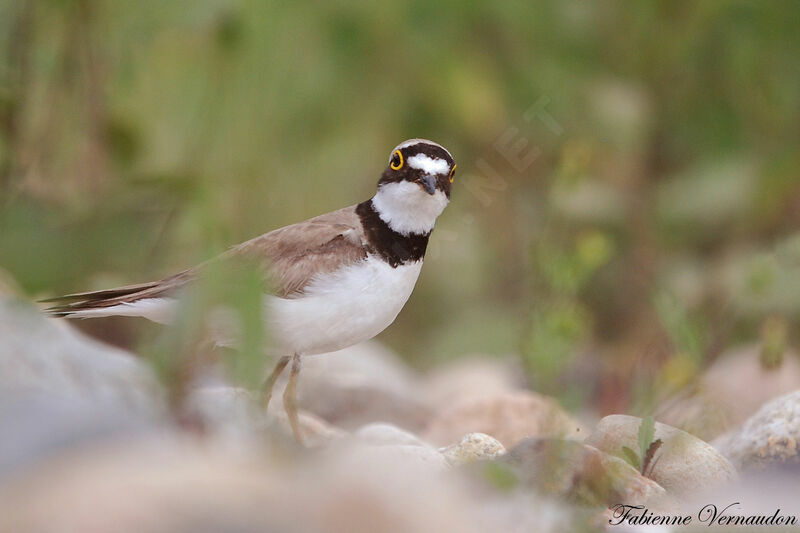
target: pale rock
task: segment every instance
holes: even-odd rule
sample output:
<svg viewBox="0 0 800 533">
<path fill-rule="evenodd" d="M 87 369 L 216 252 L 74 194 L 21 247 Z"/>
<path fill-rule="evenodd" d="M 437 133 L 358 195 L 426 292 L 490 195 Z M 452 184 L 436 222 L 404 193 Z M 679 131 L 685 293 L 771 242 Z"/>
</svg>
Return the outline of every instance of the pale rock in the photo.
<svg viewBox="0 0 800 533">
<path fill-rule="evenodd" d="M 303 515 L 303 523 L 315 522 L 311 531 L 322 531 L 356 533 L 386 532 L 390 533 L 455 531 L 468 533 L 486 530 L 476 527 L 474 510 L 479 500 L 461 486 L 459 478 L 451 475 L 450 468 L 439 453 L 429 447 L 409 445 L 392 445 L 370 446 L 342 442 L 325 453 L 295 469 L 295 475 L 287 480 L 285 500 Z"/>
<path fill-rule="evenodd" d="M 369 341 L 333 353 L 316 355 L 304 358 L 298 385 L 298 402 L 302 408 L 339 427 L 352 430 L 369 423 L 379 421 L 394 424 L 414 432 L 424 427 L 431 415 L 431 407 L 425 400 L 418 383 L 419 379 L 398 357 L 375 341 Z M 286 376 L 275 388 L 272 401 L 279 403 Z"/>
<path fill-rule="evenodd" d="M 787 350 L 780 365 L 774 368 L 765 368 L 760 362 L 760 348 L 754 345 L 738 348 L 722 354 L 704 373 L 697 384 L 693 385 L 691 389 L 663 403 L 657 412 L 656 417 L 666 423 L 685 430 L 705 440 L 710 440 L 733 428 L 737 427 L 753 414 L 767 401 L 800 388 L 800 357 L 794 350 Z"/>
<path fill-rule="evenodd" d="M 92 340 L 71 327 L 64 321 L 44 317 L 38 310 L 22 300 L 0 296 L 0 476 L 18 474 L 71 449 L 99 441 L 112 441 L 160 430 L 167 422 L 166 409 L 163 392 L 146 363 L 123 351 Z"/>
<path fill-rule="evenodd" d="M 593 506 L 601 505 L 610 506 L 623 502 L 630 505 L 662 506 L 667 492 L 656 482 L 645 477 L 623 460 L 603 452 L 592 446 L 575 441 L 559 439 L 531 439 L 525 440 L 510 450 L 500 459 L 500 463 L 511 466 L 523 485 L 552 495 L 564 497 L 576 503 Z"/>
<path fill-rule="evenodd" d="M 116 406 L 128 412 L 148 417 L 160 417 L 165 409 L 164 394 L 151 370 L 145 362 L 122 350 L 98 342 L 80 333 L 62 319 L 45 318 L 37 309 L 22 301 L 0 297 L 0 393 L 25 393 L 38 392 L 106 406 Z"/>
<path fill-rule="evenodd" d="M 431 405 L 447 405 L 459 400 L 484 396 L 490 396 L 520 389 L 525 385 L 524 380 L 520 378 L 523 374 L 517 362 L 507 359 L 493 357 L 469 356 L 451 361 L 437 367 L 425 376 L 423 387 L 425 395 Z"/>
<path fill-rule="evenodd" d="M 353 533 L 409 533 L 516 531 L 565 532 L 579 530 L 586 525 L 575 509 L 529 493 L 512 496 L 473 491 L 449 467 L 441 454 L 425 446 L 401 445 L 367 446 L 344 438 L 326 449 L 311 452 L 278 448 L 232 450 L 216 441 L 168 430 L 148 437 L 96 442 L 64 452 L 10 479 L 0 479 L 0 531 L 135 531 L 145 533 L 216 531 L 258 532 L 263 531 Z M 233 394 L 233 403 L 241 401 Z"/>
<path fill-rule="evenodd" d="M 558 437 L 580 439 L 583 435 L 580 425 L 560 407 L 556 400 L 528 391 L 515 391 L 474 398 L 466 398 L 443 407 L 433 419 L 423 435 L 425 439 L 438 445 L 452 443 L 466 434 L 476 432 L 492 435 L 506 447 L 512 446 L 528 437 Z"/>
<path fill-rule="evenodd" d="M 267 421 L 264 411 L 260 409 L 253 394 L 242 388 L 223 386 L 206 386 L 194 389 L 189 392 L 185 401 L 184 410 L 189 419 L 199 422 L 204 429 L 223 437 L 238 438 L 249 437 L 259 428 L 263 427 Z"/>
<path fill-rule="evenodd" d="M 298 414 L 298 421 L 300 432 L 303 438 L 303 445 L 311 447 L 325 446 L 338 441 L 346 437 L 348 433 L 344 430 L 330 424 L 326 421 L 311 413 L 300 411 Z M 276 418 L 280 428 L 284 435 L 292 435 L 291 427 L 286 413 L 278 413 Z"/>
<path fill-rule="evenodd" d="M 646 475 L 666 489 L 671 495 L 682 498 L 693 492 L 708 489 L 735 479 L 737 474 L 732 464 L 711 445 L 685 432 L 662 423 L 655 422 L 655 439 L 661 439 L 663 443 L 657 452 Z M 611 415 L 600 420 L 595 429 L 585 442 L 611 455 L 622 456 L 622 448 L 627 447 L 638 451 L 638 434 L 642 419 L 633 416 L 621 415 Z"/>
<path fill-rule="evenodd" d="M 167 417 L 160 418 L 127 409 L 124 404 L 110 402 L 106 404 L 90 401 L 83 397 L 52 394 L 37 390 L 0 393 L 0 486 L 4 477 L 17 475 L 64 453 L 83 446 L 92 446 L 99 442 L 126 441 L 134 437 L 161 431 L 166 427 Z"/>
<path fill-rule="evenodd" d="M 721 451 L 735 464 L 741 468 L 762 467 L 769 465 L 800 464 L 800 390 L 770 401 L 754 414 L 737 430 L 715 442 Z"/>
<path fill-rule="evenodd" d="M 180 437 L 173 433 L 167 433 L 155 438 L 97 443 L 65 453 L 0 486 L 0 531 L 80 531 L 84 532 L 129 531 L 152 533 L 212 531 L 234 531 L 247 532 L 285 530 L 287 517 L 262 511 L 269 508 L 271 500 L 280 496 L 281 484 L 274 468 L 267 468 L 262 461 L 250 457 L 246 461 L 224 454 L 191 438 Z"/>
<path fill-rule="evenodd" d="M 379 469 L 388 468 L 396 472 L 439 473 L 449 470 L 450 466 L 442 454 L 432 447 L 413 444 L 390 444 L 378 445 L 352 444 L 347 445 L 347 453 L 343 454 L 344 459 L 353 461 L 353 468 L 362 471 L 366 469 Z M 341 445 L 339 449 L 345 448 Z"/>
<path fill-rule="evenodd" d="M 354 437 L 363 443 L 373 445 L 399 445 L 422 446 L 430 446 L 417 436 L 394 425 L 385 423 L 373 423 L 361 427 L 354 433 Z"/>
<path fill-rule="evenodd" d="M 193 390 L 188 395 L 185 408 L 186 414 L 190 419 L 196 421 L 211 435 L 228 443 L 244 445 L 250 444 L 248 440 L 256 437 L 265 430 L 277 428 L 288 439 L 292 434 L 288 418 L 283 409 L 270 409 L 268 415 L 259 402 L 260 398 L 255 394 L 245 389 L 227 386 L 208 386 Z M 312 447 L 326 445 L 346 436 L 346 432 L 309 413 L 301 411 L 297 415 L 304 444 Z"/>
</svg>

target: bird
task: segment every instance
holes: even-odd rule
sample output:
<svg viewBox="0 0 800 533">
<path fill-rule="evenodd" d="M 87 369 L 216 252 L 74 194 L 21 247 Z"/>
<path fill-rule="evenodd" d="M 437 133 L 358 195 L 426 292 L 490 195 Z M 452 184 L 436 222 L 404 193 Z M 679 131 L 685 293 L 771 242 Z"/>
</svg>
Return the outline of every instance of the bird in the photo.
<svg viewBox="0 0 800 533">
<path fill-rule="evenodd" d="M 286 367 L 290 367 L 288 380 L 283 394 L 284 408 L 294 437 L 302 443 L 296 400 L 296 387 L 303 357 L 336 351 L 372 338 L 392 324 L 412 293 L 420 273 L 429 239 L 437 219 L 449 203 L 457 166 L 450 152 L 438 143 L 417 137 L 400 143 L 391 151 L 388 162 L 380 176 L 375 194 L 363 202 L 268 232 L 228 249 L 219 258 L 237 258 L 256 261 L 270 287 L 263 294 L 266 327 L 269 333 L 269 350 L 277 359 L 274 368 L 264 383 L 262 395 L 264 408 L 268 406 L 275 383 Z M 76 293 L 43 300 L 55 304 L 44 311 L 55 317 L 86 318 L 117 316 L 136 316 L 167 325 L 175 319 L 181 290 L 202 277 L 206 262 L 160 280 L 104 290 Z"/>
</svg>

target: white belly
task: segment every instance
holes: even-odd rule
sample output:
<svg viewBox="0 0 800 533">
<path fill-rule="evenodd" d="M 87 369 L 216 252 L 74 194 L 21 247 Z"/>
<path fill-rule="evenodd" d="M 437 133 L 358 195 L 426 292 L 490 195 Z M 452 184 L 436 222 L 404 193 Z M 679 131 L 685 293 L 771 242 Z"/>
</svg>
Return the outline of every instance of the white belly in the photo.
<svg viewBox="0 0 800 533">
<path fill-rule="evenodd" d="M 393 268 L 381 259 L 370 256 L 367 260 L 339 271 L 321 276 L 306 286 L 303 297 L 287 299 L 266 296 L 266 309 L 272 345 L 283 354 L 298 353 L 308 355 L 338 350 L 374 337 L 392 323 L 408 299 L 414 287 L 422 266 L 422 261 Z"/>
<path fill-rule="evenodd" d="M 270 350 L 282 356 L 297 353 L 308 355 L 335 351 L 372 338 L 392 323 L 410 296 L 422 267 L 422 261 L 393 268 L 381 259 L 370 256 L 366 260 L 342 270 L 319 277 L 307 286 L 302 297 L 288 299 L 266 296 L 265 301 Z M 153 298 L 116 306 L 82 311 L 71 314 L 75 318 L 88 318 L 102 316 L 141 316 L 160 323 L 171 323 L 178 308 L 177 300 L 170 298 Z M 229 311 L 221 310 L 212 322 L 212 334 L 219 345 L 235 346 L 240 328 Z"/>
</svg>

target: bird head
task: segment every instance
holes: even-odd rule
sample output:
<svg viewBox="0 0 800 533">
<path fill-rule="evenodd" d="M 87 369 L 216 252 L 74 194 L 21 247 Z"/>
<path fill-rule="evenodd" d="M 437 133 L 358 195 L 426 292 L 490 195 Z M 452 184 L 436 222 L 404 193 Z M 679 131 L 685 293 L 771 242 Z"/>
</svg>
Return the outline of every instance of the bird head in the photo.
<svg viewBox="0 0 800 533">
<path fill-rule="evenodd" d="M 416 185 L 419 190 L 430 196 L 436 196 L 439 192 L 449 199 L 452 184 L 454 180 L 456 167 L 452 155 L 443 147 L 435 142 L 424 139 L 410 139 L 396 146 L 391 152 L 388 164 L 379 181 L 379 187 L 408 183 Z"/>
<path fill-rule="evenodd" d="M 434 142 L 423 139 L 410 139 L 395 147 L 390 154 L 389 161 L 378 183 L 378 189 L 372 201 L 379 215 L 395 231 L 402 234 L 427 234 L 432 230 L 436 219 L 442 212 L 449 202 L 451 189 L 455 176 L 456 165 L 452 156 L 445 148 Z"/>
</svg>

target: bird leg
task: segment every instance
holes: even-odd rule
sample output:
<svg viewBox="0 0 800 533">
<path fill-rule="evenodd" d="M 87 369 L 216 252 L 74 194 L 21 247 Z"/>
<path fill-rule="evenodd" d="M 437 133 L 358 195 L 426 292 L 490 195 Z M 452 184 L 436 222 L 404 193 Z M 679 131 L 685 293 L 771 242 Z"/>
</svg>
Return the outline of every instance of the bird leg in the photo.
<svg viewBox="0 0 800 533">
<path fill-rule="evenodd" d="M 291 428 L 296 440 L 302 445 L 303 441 L 299 428 L 299 423 L 297 411 L 296 396 L 296 386 L 297 380 L 300 370 L 300 354 L 295 353 L 291 359 L 291 366 L 289 378 L 283 396 L 284 406 Z"/>
<path fill-rule="evenodd" d="M 263 400 L 264 410 L 266 411 L 270 401 L 275 383 L 289 362 L 292 357 L 286 356 L 279 357 L 279 359 L 270 375 L 264 384 L 263 389 Z"/>
</svg>

